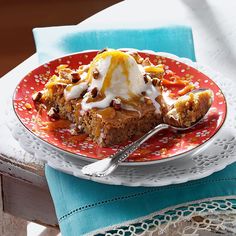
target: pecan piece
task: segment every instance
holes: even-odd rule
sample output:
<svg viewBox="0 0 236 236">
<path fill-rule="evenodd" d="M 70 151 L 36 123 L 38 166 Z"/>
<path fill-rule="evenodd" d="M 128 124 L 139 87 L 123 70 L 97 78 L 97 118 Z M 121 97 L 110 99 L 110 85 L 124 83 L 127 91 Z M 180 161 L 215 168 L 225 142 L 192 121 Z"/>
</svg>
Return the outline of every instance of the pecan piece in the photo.
<svg viewBox="0 0 236 236">
<path fill-rule="evenodd" d="M 58 113 L 59 109 L 55 108 L 56 107 L 51 107 L 49 111 L 48 110 L 47 115 L 51 118 L 56 120 L 60 119 L 60 117 Z"/>
<path fill-rule="evenodd" d="M 117 98 L 113 99 L 111 102 L 111 106 L 114 107 L 115 110 L 120 110 L 121 108 L 121 99 Z"/>
<path fill-rule="evenodd" d="M 144 91 L 140 93 L 144 96 L 146 96 L 146 92 Z"/>
<path fill-rule="evenodd" d="M 100 73 L 99 72 L 95 67 L 95 70 L 93 72 L 93 77 L 94 79 L 98 79 Z"/>
<path fill-rule="evenodd" d="M 155 86 L 160 85 L 160 80 L 157 78 L 153 78 L 152 80 L 152 84 Z"/>
<path fill-rule="evenodd" d="M 83 93 L 80 94 L 80 98 L 83 98 L 86 93 L 87 93 L 87 89 L 81 92 Z"/>
<path fill-rule="evenodd" d="M 79 126 L 81 125 L 77 126 L 73 128 L 72 128 L 69 130 L 71 134 L 71 135 L 75 136 L 73 135 L 78 135 L 84 132 L 83 131 L 83 130 L 81 126 Z"/>
<path fill-rule="evenodd" d="M 144 74 L 144 76 L 143 76 L 145 84 L 147 84 L 151 79 L 151 78 L 148 74 Z"/>
<path fill-rule="evenodd" d="M 37 102 L 41 100 L 43 93 L 40 91 L 35 93 L 32 95 L 32 100 L 35 102 Z"/>
<path fill-rule="evenodd" d="M 72 78 L 71 81 L 72 83 L 76 83 L 81 80 L 81 79 L 80 75 L 76 72 L 72 73 L 71 74 Z"/>
<path fill-rule="evenodd" d="M 91 90 L 91 94 L 92 98 L 95 98 L 97 96 L 98 92 L 98 91 L 97 87 L 95 87 Z"/>
<path fill-rule="evenodd" d="M 144 100 L 147 105 L 148 105 L 152 104 L 152 100 L 148 97 L 144 97 Z"/>
</svg>

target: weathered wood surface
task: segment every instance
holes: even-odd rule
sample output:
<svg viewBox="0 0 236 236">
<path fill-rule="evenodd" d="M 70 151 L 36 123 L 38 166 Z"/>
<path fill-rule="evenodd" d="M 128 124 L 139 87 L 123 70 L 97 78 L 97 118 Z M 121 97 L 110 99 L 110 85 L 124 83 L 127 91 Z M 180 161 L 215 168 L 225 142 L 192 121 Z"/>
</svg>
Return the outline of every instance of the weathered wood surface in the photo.
<svg viewBox="0 0 236 236">
<path fill-rule="evenodd" d="M 7 213 L 3 212 L 3 201 L 2 196 L 3 192 L 2 185 L 0 182 L 0 235 L 3 236 L 16 236 L 14 235 L 21 236 L 26 236 L 27 234 L 27 221 L 24 219 L 13 216 Z M 2 176 L 0 176 L 0 180 L 2 183 Z"/>
<path fill-rule="evenodd" d="M 45 225 L 57 226 L 57 220 L 55 215 L 55 211 L 50 194 L 48 188 L 43 189 L 42 187 L 36 186 L 30 183 L 28 183 L 6 176 L 2 176 L 2 184 L 4 208 L 4 212 L 7 212 L 24 219 Z"/>
</svg>

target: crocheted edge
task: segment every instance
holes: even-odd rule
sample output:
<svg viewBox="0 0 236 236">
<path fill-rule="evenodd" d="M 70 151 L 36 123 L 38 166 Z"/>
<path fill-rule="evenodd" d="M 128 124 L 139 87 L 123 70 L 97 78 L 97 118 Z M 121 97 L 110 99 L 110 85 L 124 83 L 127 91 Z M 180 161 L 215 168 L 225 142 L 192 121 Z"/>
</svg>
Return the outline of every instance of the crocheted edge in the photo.
<svg viewBox="0 0 236 236">
<path fill-rule="evenodd" d="M 179 208 L 184 207 L 191 207 L 191 205 L 195 204 L 199 204 L 207 202 L 224 200 L 222 201 L 231 200 L 236 200 L 236 196 L 235 195 L 231 195 L 231 196 L 216 197 L 212 198 L 207 198 L 195 201 L 188 202 L 186 203 L 180 204 L 170 207 L 164 209 L 150 214 L 143 217 L 136 218 L 136 219 L 123 222 L 122 223 L 113 225 L 96 230 L 90 232 L 86 234 L 83 235 L 88 236 L 93 236 L 99 234 L 103 234 L 105 235 L 107 231 L 108 232 L 112 230 L 118 230 L 119 228 L 127 226 L 132 224 L 136 224 L 154 217 L 158 215 L 167 213 L 169 211 L 174 211 Z M 218 210 L 216 211 L 208 210 L 205 212 L 200 212 L 202 213 L 195 212 L 194 214 L 194 212 L 186 216 L 179 216 L 178 219 L 175 219 L 175 223 L 177 223 L 184 220 L 188 220 L 192 218 L 194 216 L 205 216 L 211 214 L 218 214 L 222 213 L 222 212 Z M 231 213 L 235 213 L 236 215 L 236 208 L 235 210 L 225 211 L 224 210 L 224 214 Z M 169 224 L 173 222 L 171 222 L 166 223 Z"/>
</svg>

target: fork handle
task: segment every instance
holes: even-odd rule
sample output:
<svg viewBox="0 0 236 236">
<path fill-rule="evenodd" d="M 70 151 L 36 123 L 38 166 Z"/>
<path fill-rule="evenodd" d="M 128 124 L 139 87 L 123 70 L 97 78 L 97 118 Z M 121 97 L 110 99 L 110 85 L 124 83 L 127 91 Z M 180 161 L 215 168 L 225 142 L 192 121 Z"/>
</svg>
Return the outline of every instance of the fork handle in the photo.
<svg viewBox="0 0 236 236">
<path fill-rule="evenodd" d="M 117 164 L 118 164 L 123 161 L 127 159 L 129 155 L 133 153 L 136 150 L 146 141 L 161 130 L 169 128 L 169 125 L 165 124 L 160 124 L 155 127 L 155 128 L 151 130 L 140 138 L 134 142 L 126 146 L 125 147 L 114 154 L 110 156 L 113 160 L 113 162 L 117 162 Z"/>
<path fill-rule="evenodd" d="M 108 175 L 116 169 L 120 163 L 128 158 L 128 156 L 141 146 L 142 144 L 155 134 L 161 130 L 169 128 L 169 125 L 165 124 L 159 124 L 153 129 L 134 142 L 126 146 L 117 152 L 110 156 L 104 159 L 85 166 L 82 168 L 82 172 L 86 175 L 99 177 Z"/>
</svg>

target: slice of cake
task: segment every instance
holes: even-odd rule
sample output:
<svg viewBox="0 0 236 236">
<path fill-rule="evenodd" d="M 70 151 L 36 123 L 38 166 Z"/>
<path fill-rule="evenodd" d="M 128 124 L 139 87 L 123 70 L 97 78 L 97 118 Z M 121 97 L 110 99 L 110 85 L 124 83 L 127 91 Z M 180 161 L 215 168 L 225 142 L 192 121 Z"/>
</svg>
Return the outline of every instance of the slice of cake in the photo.
<svg viewBox="0 0 236 236">
<path fill-rule="evenodd" d="M 164 118 L 165 122 L 173 125 L 179 127 L 188 127 L 192 125 L 202 118 L 207 112 L 212 104 L 213 94 L 211 90 L 200 90 L 195 93 L 191 92 L 183 96 L 178 98 L 177 100 L 167 113 Z"/>
<path fill-rule="evenodd" d="M 60 65 L 57 69 L 57 73 L 50 78 L 44 89 L 33 96 L 33 101 L 46 105 L 47 113 L 52 119 L 68 119 L 74 123 L 77 131 L 87 133 L 96 142 L 102 146 L 108 146 L 129 140 L 136 136 L 144 134 L 162 121 L 162 113 L 165 108 L 161 92 L 160 80 L 164 72 L 163 65 L 153 65 L 148 58 L 144 59 L 140 57 L 138 53 L 127 53 L 115 50 L 105 50 L 97 55 L 89 65 L 80 66 L 77 70 L 72 70 L 66 65 Z"/>
<path fill-rule="evenodd" d="M 67 65 L 60 65 L 55 74 L 49 80 L 42 91 L 40 91 L 33 95 L 33 100 L 38 104 L 42 105 L 46 110 L 48 115 L 52 120 L 63 119 L 70 120 L 74 128 L 73 134 L 80 132 L 86 133 L 97 143 L 102 146 L 109 146 L 129 140 L 136 136 L 141 136 L 163 121 L 163 117 L 167 114 L 169 107 L 165 102 L 162 85 L 163 80 L 164 68 L 162 64 L 156 65 L 152 64 L 148 58 L 142 58 L 138 53 L 132 52 L 124 52 L 116 50 L 104 50 L 98 53 L 89 65 L 84 65 L 75 70 L 70 69 Z M 187 125 L 186 122 L 193 121 L 193 117 L 197 114 L 193 109 L 190 113 L 181 111 L 183 106 L 184 100 L 180 100 L 175 108 L 177 113 L 183 113 L 180 119 L 181 124 Z M 188 110 L 194 106 L 189 103 Z M 175 78 L 179 84 L 179 79 L 175 76 Z M 175 83 L 172 79 L 171 83 Z"/>
</svg>

